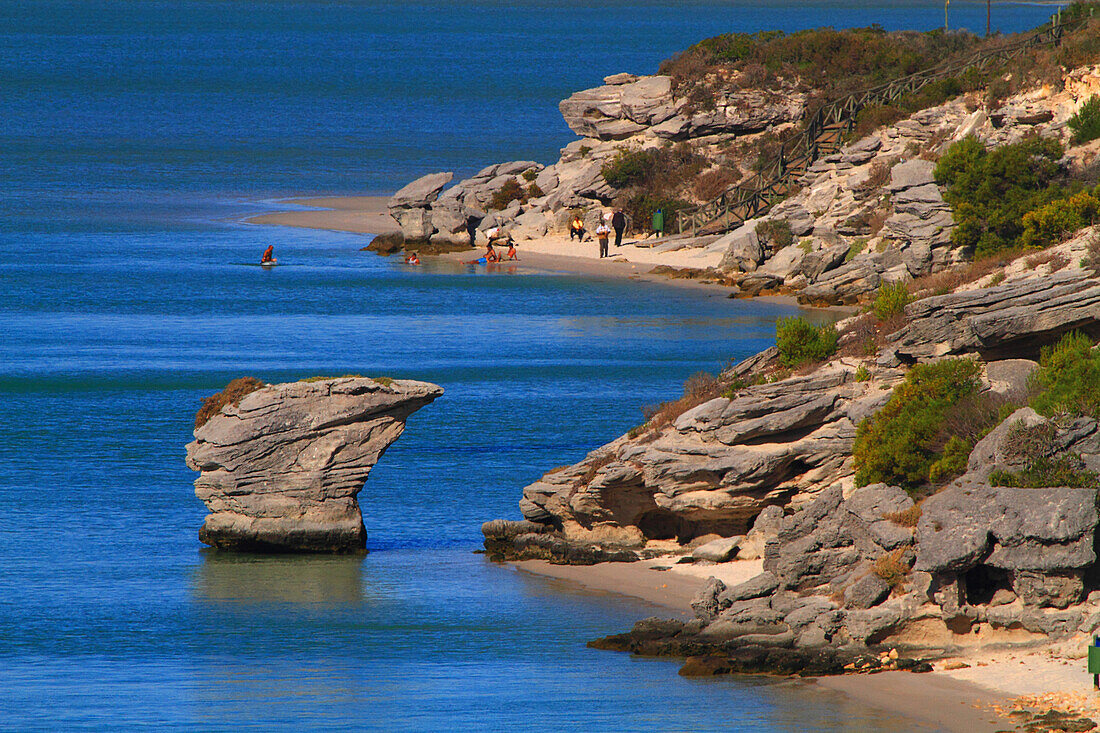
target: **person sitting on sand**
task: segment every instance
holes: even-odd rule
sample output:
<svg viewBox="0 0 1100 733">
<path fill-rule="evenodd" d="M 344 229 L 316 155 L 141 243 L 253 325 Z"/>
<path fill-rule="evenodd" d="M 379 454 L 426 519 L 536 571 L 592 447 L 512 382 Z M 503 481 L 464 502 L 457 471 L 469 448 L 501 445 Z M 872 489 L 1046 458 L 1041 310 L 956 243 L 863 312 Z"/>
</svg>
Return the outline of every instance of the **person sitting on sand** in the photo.
<svg viewBox="0 0 1100 733">
<path fill-rule="evenodd" d="M 506 258 L 508 260 L 512 260 L 517 261 L 519 260 L 514 240 L 509 239 L 509 247 Z"/>
<path fill-rule="evenodd" d="M 579 215 L 575 214 L 569 224 L 570 240 L 571 242 L 575 236 L 577 240 L 583 242 L 585 233 L 584 223 Z"/>
<path fill-rule="evenodd" d="M 405 263 L 409 265 L 421 265 L 417 252 L 413 252 L 406 258 Z"/>
<path fill-rule="evenodd" d="M 273 245 L 269 245 L 263 253 L 261 261 L 261 264 L 268 263 L 273 263 L 276 261 L 273 256 Z"/>
<path fill-rule="evenodd" d="M 494 263 L 500 261 L 500 257 L 494 248 L 492 241 L 487 243 L 487 249 L 484 258 L 487 263 Z"/>
</svg>

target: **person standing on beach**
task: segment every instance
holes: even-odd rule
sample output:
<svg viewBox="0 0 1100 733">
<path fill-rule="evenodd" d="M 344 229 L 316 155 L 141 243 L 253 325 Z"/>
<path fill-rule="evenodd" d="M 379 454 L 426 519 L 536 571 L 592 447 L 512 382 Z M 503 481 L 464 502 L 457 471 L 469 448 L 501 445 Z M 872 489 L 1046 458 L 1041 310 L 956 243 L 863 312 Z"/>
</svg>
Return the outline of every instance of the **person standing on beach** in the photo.
<svg viewBox="0 0 1100 733">
<path fill-rule="evenodd" d="M 476 241 L 477 229 L 483 220 L 483 217 L 479 217 L 471 213 L 467 213 L 465 224 L 469 238 L 469 246 L 472 248 L 476 247 Z"/>
<path fill-rule="evenodd" d="M 601 221 L 595 231 L 599 244 L 599 258 L 604 258 L 608 256 L 608 245 L 611 229 L 605 221 Z"/>
<path fill-rule="evenodd" d="M 616 208 L 612 217 L 612 226 L 615 232 L 615 246 L 620 247 L 622 242 L 623 234 L 626 227 L 626 218 L 621 208 Z"/>
<path fill-rule="evenodd" d="M 653 215 L 652 222 L 655 238 L 659 238 L 663 236 L 664 233 L 665 219 L 662 209 L 658 208 Z"/>
</svg>

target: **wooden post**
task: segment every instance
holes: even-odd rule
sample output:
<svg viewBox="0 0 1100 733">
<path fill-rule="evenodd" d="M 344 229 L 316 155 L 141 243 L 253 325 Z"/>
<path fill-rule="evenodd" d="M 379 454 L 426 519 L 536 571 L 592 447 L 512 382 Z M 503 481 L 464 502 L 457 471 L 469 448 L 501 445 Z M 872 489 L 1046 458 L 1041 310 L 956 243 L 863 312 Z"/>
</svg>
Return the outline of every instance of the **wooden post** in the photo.
<svg viewBox="0 0 1100 733">
<path fill-rule="evenodd" d="M 990 11 L 991 4 L 991 0 L 987 0 L 987 24 L 986 37 L 988 38 L 991 34 L 991 9 Z"/>
</svg>

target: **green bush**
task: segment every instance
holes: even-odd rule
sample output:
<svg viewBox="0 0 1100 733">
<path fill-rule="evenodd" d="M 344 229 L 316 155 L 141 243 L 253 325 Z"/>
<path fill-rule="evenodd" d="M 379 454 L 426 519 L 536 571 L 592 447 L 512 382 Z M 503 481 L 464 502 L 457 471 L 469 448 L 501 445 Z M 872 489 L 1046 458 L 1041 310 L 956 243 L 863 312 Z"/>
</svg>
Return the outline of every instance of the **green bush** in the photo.
<svg viewBox="0 0 1100 733">
<path fill-rule="evenodd" d="M 872 306 L 875 315 L 882 321 L 903 313 L 906 306 L 911 300 L 906 284 L 902 282 L 882 283 L 877 291 Z"/>
<path fill-rule="evenodd" d="M 837 351 L 838 333 L 832 324 L 819 327 L 814 326 L 801 317 L 781 318 L 776 324 L 776 341 L 781 363 L 790 367 L 823 361 Z"/>
<path fill-rule="evenodd" d="M 929 480 L 933 483 L 942 483 L 965 472 L 972 447 L 967 441 L 957 436 L 951 436 L 944 447 L 941 457 L 930 466 L 929 473 Z"/>
<path fill-rule="evenodd" d="M 1029 426 L 1021 421 L 1010 427 L 1003 444 L 1003 451 L 1008 462 L 1023 465 L 1020 471 L 994 470 L 989 478 L 993 485 L 1026 488 L 1070 487 L 1075 488 L 1100 488 L 1097 474 L 1084 468 L 1083 463 L 1078 455 L 1071 453 L 1058 454 L 1057 430 L 1051 423 Z"/>
<path fill-rule="evenodd" d="M 1094 191 L 1082 191 L 1067 198 L 1058 199 L 1025 214 L 1022 221 L 1023 230 L 1019 241 L 1024 247 L 1045 248 L 1061 242 L 1064 236 L 1100 221 L 1100 188 Z"/>
<path fill-rule="evenodd" d="M 756 225 L 755 232 L 760 240 L 773 242 L 776 250 L 781 249 L 793 243 L 794 237 L 788 221 L 784 219 L 776 219 L 772 220 L 766 220 Z"/>
<path fill-rule="evenodd" d="M 865 364 L 864 366 L 862 363 L 857 369 L 854 375 L 855 380 L 861 382 L 870 381 L 871 375 Z"/>
<path fill-rule="evenodd" d="M 522 178 L 527 182 L 530 183 L 534 182 L 538 174 L 536 170 L 532 168 L 526 171 L 522 174 Z"/>
<path fill-rule="evenodd" d="M 1038 391 L 1031 401 L 1031 406 L 1040 413 L 1049 416 L 1060 414 L 1100 416 L 1100 353 L 1093 349 L 1093 343 L 1088 336 L 1075 332 L 1065 335 L 1056 345 L 1042 348 L 1039 368 L 1032 374 L 1032 384 Z"/>
<path fill-rule="evenodd" d="M 511 179 L 506 182 L 501 188 L 494 193 L 489 203 L 490 210 L 502 210 L 506 208 L 514 201 L 526 202 L 526 196 L 522 186 L 518 181 Z"/>
<path fill-rule="evenodd" d="M 917 364 L 909 373 L 904 382 L 896 387 L 888 403 L 877 413 L 863 420 L 858 427 L 853 449 L 856 470 L 855 483 L 860 486 L 878 482 L 895 484 L 911 490 L 929 481 L 931 466 L 943 457 L 936 452 L 947 410 L 962 399 L 977 393 L 979 366 L 974 360 L 945 360 L 931 364 Z M 957 446 L 953 446 L 953 455 L 962 452 Z"/>
<path fill-rule="evenodd" d="M 1093 95 L 1068 121 L 1068 125 L 1073 131 L 1073 142 L 1079 144 L 1100 138 L 1100 95 Z"/>
<path fill-rule="evenodd" d="M 638 150 L 634 151 L 622 150 L 617 155 L 602 166 L 601 173 L 606 182 L 614 188 L 623 189 L 633 185 L 641 184 L 650 174 L 656 163 L 654 154 L 647 150 Z"/>
<path fill-rule="evenodd" d="M 952 206 L 956 226 L 951 239 L 957 246 L 973 248 L 976 258 L 1023 246 L 1020 240 L 1024 230 L 1023 218 L 1025 214 L 1065 195 L 1064 191 L 1052 181 L 1059 172 L 1058 161 L 1063 153 L 1062 146 L 1054 139 L 1034 138 L 988 150 L 972 135 L 950 146 L 939 161 L 935 170 L 936 180 L 946 187 L 944 197 Z"/>
</svg>

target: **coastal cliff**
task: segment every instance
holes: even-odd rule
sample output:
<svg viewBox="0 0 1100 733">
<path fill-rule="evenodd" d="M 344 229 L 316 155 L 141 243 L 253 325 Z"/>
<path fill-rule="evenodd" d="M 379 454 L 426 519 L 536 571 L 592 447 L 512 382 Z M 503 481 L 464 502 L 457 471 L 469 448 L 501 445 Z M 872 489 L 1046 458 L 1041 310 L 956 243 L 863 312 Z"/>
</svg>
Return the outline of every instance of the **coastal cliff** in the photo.
<svg viewBox="0 0 1100 733">
<path fill-rule="evenodd" d="M 1063 38 L 1055 55 L 1038 45 L 1010 63 L 994 63 L 941 79 L 922 91 L 888 102 L 868 104 L 827 143 L 815 142 L 816 157 L 745 220 L 679 228 L 680 213 L 724 195 L 733 200 L 773 162 L 780 141 L 802 133 L 822 100 L 883 79 L 890 69 L 874 71 L 874 53 L 912 55 L 900 74 L 1020 41 L 984 41 L 962 34 L 935 39 L 927 34 L 878 34 L 864 30 L 712 38 L 664 64 L 662 74 L 642 76 L 625 73 L 609 75 L 601 86 L 575 93 L 558 105 L 565 121 L 581 138 L 564 147 L 557 162 L 516 161 L 489 166 L 472 177 L 450 185 L 451 173 L 432 174 L 409 184 L 389 202 L 407 247 L 438 251 L 469 246 L 473 226 L 475 243 L 484 244 L 488 228 L 501 227 L 523 246 L 564 238 L 569 219 L 579 214 L 590 232 L 610 207 L 623 208 L 633 222 L 628 240 L 646 249 L 612 253 L 620 261 L 636 255 L 659 275 L 718 283 L 740 297 L 788 293 L 809 306 L 866 304 L 880 285 L 940 272 L 973 257 L 973 250 L 958 243 L 947 184 L 935 174 L 935 162 L 952 144 L 971 136 L 992 148 L 1036 136 L 1060 141 L 1071 157 L 1092 159 L 1094 149 L 1075 150 L 1067 122 L 1100 87 L 1100 71 L 1088 40 L 1097 22 Z M 670 237 L 650 239 L 650 216 L 657 207 L 665 211 Z M 819 52 L 825 72 L 814 76 L 789 59 Z M 813 44 L 849 47 L 854 58 L 846 66 Z M 386 236 L 374 248 L 387 251 L 398 245 Z"/>
<path fill-rule="evenodd" d="M 288 552 L 352 552 L 365 547 L 366 533 L 356 497 L 376 462 L 404 430 L 407 417 L 442 395 L 442 388 L 419 381 L 345 377 L 269 385 L 250 380 L 238 380 L 227 392 L 214 396 L 196 421 L 195 440 L 187 445 L 187 466 L 202 473 L 195 482 L 195 494 L 210 509 L 198 536 L 204 543 L 225 550 Z"/>
</svg>

